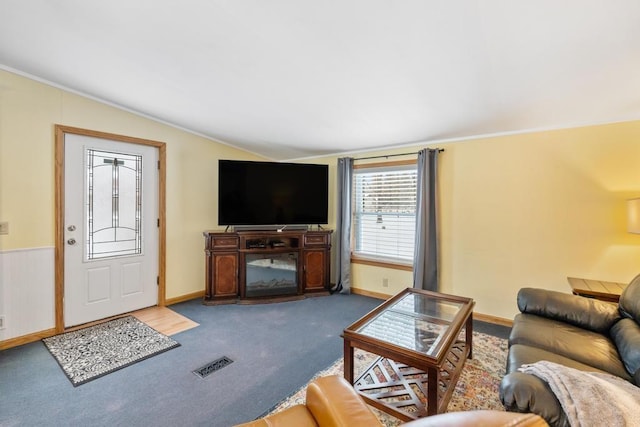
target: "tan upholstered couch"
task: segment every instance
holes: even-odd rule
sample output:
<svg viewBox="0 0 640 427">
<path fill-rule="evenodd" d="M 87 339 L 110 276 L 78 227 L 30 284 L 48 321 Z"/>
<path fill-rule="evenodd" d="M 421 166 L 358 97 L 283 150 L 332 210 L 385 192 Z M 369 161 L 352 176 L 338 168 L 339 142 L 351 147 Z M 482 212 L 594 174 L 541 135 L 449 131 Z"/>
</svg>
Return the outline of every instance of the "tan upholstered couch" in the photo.
<svg viewBox="0 0 640 427">
<path fill-rule="evenodd" d="M 306 396 L 306 404 L 296 405 L 287 409 L 260 419 L 243 424 L 235 427 L 378 427 L 383 426 L 378 419 L 364 401 L 347 381 L 342 377 L 334 375 L 319 378 L 308 385 Z M 420 419 L 402 425 L 408 427 L 459 426 L 472 426 L 476 427 L 491 426 L 535 427 L 548 425 L 545 421 L 537 415 L 491 411 L 470 411 L 443 414 Z"/>
</svg>

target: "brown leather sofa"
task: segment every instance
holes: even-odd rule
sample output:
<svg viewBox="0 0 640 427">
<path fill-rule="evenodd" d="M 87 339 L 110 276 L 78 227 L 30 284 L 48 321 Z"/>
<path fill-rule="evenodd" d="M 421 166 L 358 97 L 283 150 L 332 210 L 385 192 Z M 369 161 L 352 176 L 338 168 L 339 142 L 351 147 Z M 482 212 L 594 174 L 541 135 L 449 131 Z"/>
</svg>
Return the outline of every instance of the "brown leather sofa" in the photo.
<svg viewBox="0 0 640 427">
<path fill-rule="evenodd" d="M 236 426 L 237 427 L 370 427 L 382 427 L 381 423 L 364 401 L 348 382 L 342 377 L 334 375 L 319 378 L 309 384 L 306 394 L 306 403 L 297 405 L 257 420 Z M 470 411 L 444 414 L 423 418 L 402 425 L 409 427 L 458 426 L 463 427 L 469 426 L 480 427 L 508 426 L 517 427 L 538 427 L 547 426 L 543 419 L 533 414 L 523 414 L 495 411 Z"/>
<path fill-rule="evenodd" d="M 525 288 L 519 291 L 517 301 L 520 312 L 515 318 L 509 340 L 509 351 L 507 363 L 507 374 L 500 384 L 500 398 L 508 411 L 529 412 L 541 415 L 551 426 L 568 426 L 568 420 L 559 402 L 546 382 L 535 376 L 517 371 L 521 366 L 544 360 L 585 371 L 610 373 L 640 386 L 640 274 L 627 287 L 622 294 L 618 305 L 584 297 L 541 289 Z"/>
</svg>

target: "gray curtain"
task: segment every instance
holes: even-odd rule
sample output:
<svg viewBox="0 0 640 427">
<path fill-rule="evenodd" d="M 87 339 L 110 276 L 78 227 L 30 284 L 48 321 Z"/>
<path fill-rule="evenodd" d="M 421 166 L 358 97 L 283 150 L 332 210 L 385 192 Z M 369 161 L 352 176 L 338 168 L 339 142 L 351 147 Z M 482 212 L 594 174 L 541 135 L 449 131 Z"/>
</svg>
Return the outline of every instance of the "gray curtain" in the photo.
<svg viewBox="0 0 640 427">
<path fill-rule="evenodd" d="M 414 288 L 435 291 L 439 291 L 438 250 L 438 223 L 437 212 L 438 208 L 437 191 L 437 164 L 439 149 L 423 149 L 418 152 L 417 173 L 417 195 L 416 218 L 416 236 L 414 252 L 413 281 Z"/>
<path fill-rule="evenodd" d="M 354 158 L 344 157 L 346 158 L 339 158 L 337 164 L 337 207 L 336 236 L 336 244 L 334 250 L 335 259 L 334 264 L 336 273 L 335 281 L 336 285 L 332 291 L 346 294 L 350 294 L 350 274 L 351 236 L 351 212 L 353 164 Z"/>
</svg>

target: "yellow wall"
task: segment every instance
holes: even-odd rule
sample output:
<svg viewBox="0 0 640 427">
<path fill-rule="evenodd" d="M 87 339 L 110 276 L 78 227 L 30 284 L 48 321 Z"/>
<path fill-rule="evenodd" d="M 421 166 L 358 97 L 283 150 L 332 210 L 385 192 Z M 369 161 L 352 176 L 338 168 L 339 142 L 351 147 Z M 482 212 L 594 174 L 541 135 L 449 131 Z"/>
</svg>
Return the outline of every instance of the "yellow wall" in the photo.
<svg viewBox="0 0 640 427">
<path fill-rule="evenodd" d="M 470 295 L 477 300 L 477 311 L 510 318 L 515 312 L 515 295 L 521 286 L 534 286 L 568 292 L 567 276 L 629 282 L 640 270 L 640 236 L 626 234 L 625 199 L 640 196 L 640 122 L 624 123 L 486 139 L 447 146 L 442 167 L 442 266 L 444 291 Z"/>
<path fill-rule="evenodd" d="M 172 298 L 204 290 L 204 241 L 201 231 L 217 227 L 217 160 L 223 158 L 255 160 L 259 157 L 104 104 L 4 71 L 0 70 L 0 221 L 10 222 L 10 235 L 0 235 L 0 250 L 46 247 L 54 246 L 54 125 L 58 124 L 161 141 L 167 143 L 167 298 Z"/>
<path fill-rule="evenodd" d="M 516 291 L 523 286 L 535 286 L 569 292 L 566 276 L 573 276 L 627 282 L 640 270 L 640 235 L 628 235 L 625 230 L 625 199 L 640 196 L 640 121 L 480 139 L 437 144 L 446 150 L 440 157 L 441 279 L 443 291 L 475 298 L 477 312 L 509 319 L 516 313 Z M 258 159 L 253 155 L 11 73 L 0 71 L 0 221 L 10 221 L 10 235 L 0 237 L 0 250 L 54 246 L 53 126 L 57 123 L 72 126 L 167 142 L 167 298 L 178 297 L 202 290 L 204 285 L 203 230 L 216 227 L 217 158 Z M 356 265 L 352 275 L 353 287 L 380 293 L 391 294 L 411 284 L 411 272 Z M 330 164 L 329 227 L 335 227 L 335 156 L 307 161 Z M 366 156 L 413 151 L 427 145 L 370 153 Z M 388 287 L 382 287 L 382 278 L 388 278 Z"/>
<path fill-rule="evenodd" d="M 566 276 L 628 282 L 640 271 L 640 236 L 626 233 L 625 199 L 640 196 L 640 121 L 461 141 L 432 145 L 446 149 L 440 156 L 441 291 L 475 298 L 478 313 L 509 319 L 517 313 L 516 296 L 520 287 L 531 286 L 569 292 Z M 355 264 L 352 269 L 352 287 L 389 295 L 411 285 L 413 273 Z M 365 156 L 411 152 L 430 145 L 422 145 L 381 152 L 368 152 Z M 330 211 L 335 207 L 335 184 L 331 183 Z M 335 165 L 336 157 L 315 160 Z M 388 287 L 383 287 L 383 278 L 388 278 Z"/>
</svg>

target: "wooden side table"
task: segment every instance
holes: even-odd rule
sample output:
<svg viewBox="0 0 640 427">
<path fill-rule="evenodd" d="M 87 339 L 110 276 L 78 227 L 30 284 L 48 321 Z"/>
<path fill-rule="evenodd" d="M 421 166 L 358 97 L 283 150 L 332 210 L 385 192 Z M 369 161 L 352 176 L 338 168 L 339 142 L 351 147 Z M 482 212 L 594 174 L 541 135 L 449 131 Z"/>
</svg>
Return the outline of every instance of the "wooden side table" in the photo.
<svg viewBox="0 0 640 427">
<path fill-rule="evenodd" d="M 617 303 L 622 292 L 626 288 L 627 284 L 623 283 L 603 281 L 579 278 L 567 277 L 568 281 L 572 289 L 572 294 L 598 299 L 604 301 Z"/>
</svg>

